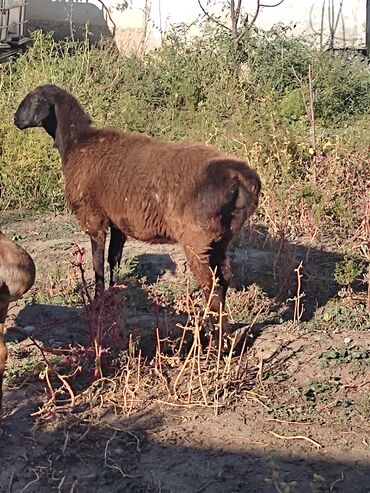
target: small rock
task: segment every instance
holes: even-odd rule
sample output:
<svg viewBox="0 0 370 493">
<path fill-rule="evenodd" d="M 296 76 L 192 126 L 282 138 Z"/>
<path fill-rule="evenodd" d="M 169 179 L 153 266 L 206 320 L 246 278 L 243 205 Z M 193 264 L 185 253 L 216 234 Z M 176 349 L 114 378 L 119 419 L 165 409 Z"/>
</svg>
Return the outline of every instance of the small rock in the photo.
<svg viewBox="0 0 370 493">
<path fill-rule="evenodd" d="M 344 340 L 345 345 L 346 344 L 350 344 L 352 340 L 350 337 L 346 337 Z"/>
</svg>

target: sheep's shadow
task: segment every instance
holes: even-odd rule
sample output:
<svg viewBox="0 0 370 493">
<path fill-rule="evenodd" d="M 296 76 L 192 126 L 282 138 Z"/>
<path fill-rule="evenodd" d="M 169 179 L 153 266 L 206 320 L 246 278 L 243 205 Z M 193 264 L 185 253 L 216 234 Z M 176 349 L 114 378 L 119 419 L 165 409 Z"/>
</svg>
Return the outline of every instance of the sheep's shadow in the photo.
<svg viewBox="0 0 370 493">
<path fill-rule="evenodd" d="M 307 320 L 313 317 L 316 309 L 325 305 L 331 298 L 336 296 L 340 288 L 334 278 L 335 266 L 344 259 L 342 254 L 299 244 L 294 244 L 283 239 L 277 240 L 269 237 L 264 228 L 255 228 L 251 234 L 244 234 L 237 239 L 230 250 L 232 260 L 234 276 L 232 287 L 239 290 L 255 282 L 272 299 L 285 308 L 284 319 L 292 319 L 293 304 L 291 300 L 297 292 L 297 278 L 295 270 L 303 261 L 302 274 L 302 291 L 305 295 L 303 299 L 305 310 L 303 318 Z M 145 285 L 158 287 L 162 281 L 176 282 L 177 289 L 181 289 L 179 269 L 183 257 L 174 259 L 171 255 L 162 253 L 145 253 L 137 256 L 134 268 L 128 275 L 130 279 L 123 291 L 126 330 L 138 338 L 143 354 L 150 358 L 154 356 L 156 348 L 156 328 L 160 329 L 165 337 L 177 337 L 180 330 L 177 325 L 187 325 L 188 314 L 179 312 L 171 301 L 162 306 L 156 299 L 156 291 L 145 290 L 140 280 L 145 280 Z M 19 313 L 16 323 L 22 326 L 35 326 L 38 339 L 47 346 L 65 346 L 88 343 L 88 333 L 85 322 L 81 318 L 81 309 L 63 306 L 35 304 L 27 306 Z M 271 319 L 259 322 L 253 326 L 253 336 L 258 337 L 266 325 L 273 323 Z M 16 331 L 8 331 L 7 342 L 14 340 L 20 341 L 27 337 L 27 333 Z M 232 331 L 241 330 L 246 324 L 236 323 L 231 326 Z M 365 288 L 358 284 L 353 289 L 360 290 Z M 125 277 L 119 281 L 125 284 Z"/>
<path fill-rule="evenodd" d="M 13 326 L 7 331 L 6 342 L 22 341 L 30 335 L 36 334 L 38 340 L 50 347 L 61 345 L 65 346 L 77 344 L 87 344 L 89 336 L 86 323 L 81 316 L 83 312 L 83 307 L 66 306 L 57 304 L 46 304 L 37 303 L 26 305 L 16 316 Z M 138 263 L 127 277 L 127 284 L 122 288 L 114 288 L 123 295 L 124 322 L 130 330 L 141 324 L 144 330 L 154 328 L 158 321 L 158 311 L 156 305 L 150 297 L 150 293 L 144 290 L 141 283 L 137 281 L 145 278 L 145 282 L 154 283 L 159 278 L 167 273 L 174 275 L 176 271 L 176 265 L 169 255 L 159 254 L 150 255 L 144 254 L 138 256 Z M 120 280 L 125 284 L 126 278 Z"/>
<path fill-rule="evenodd" d="M 276 302 L 276 306 L 284 307 L 284 319 L 290 320 L 293 316 L 294 298 L 297 294 L 298 284 L 297 268 L 301 265 L 301 281 L 300 292 L 303 296 L 302 301 L 304 307 L 303 320 L 310 320 L 314 315 L 317 309 L 326 305 L 329 300 L 337 296 L 342 287 L 336 280 L 336 272 L 339 264 L 345 260 L 345 256 L 339 252 L 295 242 L 289 241 L 283 237 L 279 238 L 274 238 L 270 236 L 266 228 L 262 226 L 255 226 L 249 230 L 245 229 L 235 240 L 229 249 L 228 254 L 231 258 L 233 275 L 231 287 L 239 291 L 246 288 L 252 284 L 258 285 L 268 297 Z M 184 255 L 174 258 L 166 254 L 145 253 L 136 257 L 137 263 L 134 274 L 146 279 L 149 284 L 164 280 L 180 280 L 186 260 Z M 359 293 L 366 290 L 365 283 L 358 280 L 351 284 L 352 289 Z M 185 272 L 192 273 L 185 267 Z"/>
<path fill-rule="evenodd" d="M 307 321 L 313 318 L 317 309 L 326 305 L 329 300 L 336 297 L 342 287 L 336 280 L 336 275 L 337 266 L 346 259 L 342 253 L 287 240 L 283 237 L 278 239 L 271 237 L 265 227 L 255 226 L 249 230 L 245 229 L 233 243 L 227 253 L 231 256 L 233 276 L 231 287 L 239 291 L 246 288 L 252 284 L 256 284 L 273 301 L 276 308 L 286 321 L 293 318 L 294 306 L 294 298 L 297 294 L 298 286 L 297 268 L 301 265 L 301 280 L 300 292 L 303 296 L 302 301 L 304 309 L 302 320 Z M 147 282 L 152 283 L 166 279 L 179 280 L 182 275 L 181 271 L 186 261 L 184 256 L 177 257 L 175 262 L 169 255 L 146 253 L 137 257 L 136 275 L 146 278 Z M 360 281 L 350 284 L 355 292 L 365 291 L 366 285 Z M 264 326 L 273 323 L 269 321 L 257 323 L 253 331 L 258 336 L 262 331 Z M 232 330 L 240 329 L 245 323 L 233 324 Z"/>
<path fill-rule="evenodd" d="M 288 319 L 293 317 L 294 298 L 298 291 L 298 274 L 297 269 L 301 264 L 300 294 L 303 294 L 302 302 L 304 307 L 302 320 L 310 320 L 314 315 L 317 309 L 326 305 L 329 300 L 337 296 L 342 286 L 336 280 L 336 272 L 339 264 L 345 260 L 345 256 L 341 253 L 299 243 L 290 242 L 283 237 L 277 239 L 270 236 L 265 227 L 258 226 L 243 232 L 236 240 L 230 250 L 234 275 L 232 286 L 239 290 L 253 283 L 257 284 L 269 297 L 274 299 L 282 306 L 287 306 L 283 318 Z M 350 284 L 354 292 L 361 292 L 366 290 L 365 282 L 358 280 Z"/>
<path fill-rule="evenodd" d="M 146 254 L 141 254 L 136 257 L 137 263 L 134 270 L 134 274 L 141 278 L 145 277 L 147 282 L 151 284 L 155 283 L 158 279 L 167 274 L 169 274 L 172 276 L 176 276 L 177 272 L 177 265 L 171 257 L 167 254 Z"/>
<path fill-rule="evenodd" d="M 46 346 L 52 347 L 67 346 L 77 344 L 86 344 L 88 336 L 86 329 L 86 325 L 80 316 L 82 309 L 68 306 L 45 304 L 40 304 L 36 303 L 25 306 L 19 313 L 15 319 L 14 326 L 9 329 L 6 334 L 6 343 L 23 342 L 29 335 L 34 336 Z"/>
</svg>

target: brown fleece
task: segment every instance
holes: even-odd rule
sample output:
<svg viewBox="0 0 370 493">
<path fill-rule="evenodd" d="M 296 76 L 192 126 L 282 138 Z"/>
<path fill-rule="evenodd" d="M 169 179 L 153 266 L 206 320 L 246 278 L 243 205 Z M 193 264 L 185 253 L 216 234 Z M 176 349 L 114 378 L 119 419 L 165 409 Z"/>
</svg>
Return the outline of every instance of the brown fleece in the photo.
<svg viewBox="0 0 370 493">
<path fill-rule="evenodd" d="M 35 266 L 31 258 L 25 250 L 4 235 L 0 231 L 0 410 L 2 402 L 2 388 L 3 376 L 6 364 L 7 356 L 7 350 L 5 342 L 5 321 L 9 303 L 18 299 L 30 289 L 34 282 L 35 278 Z"/>
</svg>

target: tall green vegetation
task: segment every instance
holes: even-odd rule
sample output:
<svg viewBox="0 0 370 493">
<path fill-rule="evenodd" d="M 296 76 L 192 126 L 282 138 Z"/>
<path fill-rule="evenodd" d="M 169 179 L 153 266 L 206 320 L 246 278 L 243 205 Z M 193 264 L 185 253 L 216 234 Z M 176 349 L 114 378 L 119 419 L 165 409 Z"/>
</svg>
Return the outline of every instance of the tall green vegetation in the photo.
<svg viewBox="0 0 370 493">
<path fill-rule="evenodd" d="M 303 240 L 329 241 L 341 248 L 347 245 L 342 240 L 363 237 L 368 184 L 370 177 L 368 160 L 370 136 L 370 72 L 366 62 L 358 58 L 347 59 L 328 53 L 320 53 L 307 41 L 291 37 L 281 28 L 247 37 L 242 46 L 242 66 L 228 35 L 208 25 L 204 25 L 200 36 L 189 39 L 185 28 L 179 28 L 168 34 L 161 48 L 141 57 L 136 54 L 119 55 L 109 41 L 90 49 L 88 43 L 56 42 L 38 32 L 34 34 L 32 46 L 20 57 L 0 66 L 0 176 L 2 191 L 1 210 L 24 208 L 39 210 L 60 210 L 64 208 L 62 176 L 59 157 L 46 133 L 37 129 L 21 133 L 12 123 L 15 108 L 27 92 L 40 83 L 55 83 L 73 92 L 98 125 L 113 126 L 129 131 L 144 132 L 163 139 L 186 140 L 209 143 L 248 159 L 260 174 L 263 182 L 263 195 L 256 221 L 266 226 L 271 235 L 283 234 Z M 309 66 L 315 94 L 316 150 L 311 147 L 311 126 L 307 112 L 309 95 L 308 84 Z"/>
</svg>

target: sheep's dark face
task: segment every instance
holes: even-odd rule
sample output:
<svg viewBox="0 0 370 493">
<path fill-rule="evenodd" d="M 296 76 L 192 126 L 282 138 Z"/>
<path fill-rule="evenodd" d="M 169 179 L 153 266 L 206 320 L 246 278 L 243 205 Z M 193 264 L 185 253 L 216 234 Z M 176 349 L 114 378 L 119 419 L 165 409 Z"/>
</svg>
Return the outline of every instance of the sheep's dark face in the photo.
<svg viewBox="0 0 370 493">
<path fill-rule="evenodd" d="M 48 119 L 53 111 L 53 104 L 42 94 L 34 90 L 33 92 L 29 93 L 20 104 L 14 116 L 14 122 L 17 127 L 22 130 L 27 128 L 45 126 L 45 123 Z"/>
<path fill-rule="evenodd" d="M 18 128 L 22 130 L 33 127 L 43 127 L 46 131 L 54 140 L 54 145 L 63 157 L 69 146 L 73 145 L 77 142 L 80 130 L 78 129 L 86 130 L 91 124 L 91 119 L 83 110 L 76 99 L 65 90 L 49 83 L 37 87 L 26 96 L 19 106 L 14 116 L 14 123 Z M 79 126 L 74 123 L 79 122 Z"/>
</svg>

